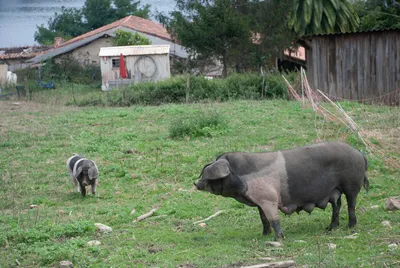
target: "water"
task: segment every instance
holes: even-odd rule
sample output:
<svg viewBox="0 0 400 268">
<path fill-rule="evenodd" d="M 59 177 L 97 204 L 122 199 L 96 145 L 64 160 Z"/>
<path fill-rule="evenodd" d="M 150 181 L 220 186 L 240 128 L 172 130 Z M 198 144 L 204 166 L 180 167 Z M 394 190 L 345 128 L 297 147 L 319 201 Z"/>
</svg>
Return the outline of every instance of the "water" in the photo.
<svg viewBox="0 0 400 268">
<path fill-rule="evenodd" d="M 69 8 L 82 8 L 86 0 L 0 0 L 0 48 L 9 47 L 35 45 L 34 36 L 36 29 L 36 25 L 44 24 L 47 28 L 47 23 L 49 18 L 53 17 L 55 12 L 59 12 L 62 6 Z M 142 0 L 140 4 L 150 4 L 152 12 L 156 11 L 162 11 L 167 12 L 173 10 L 174 6 L 174 0 Z"/>
</svg>

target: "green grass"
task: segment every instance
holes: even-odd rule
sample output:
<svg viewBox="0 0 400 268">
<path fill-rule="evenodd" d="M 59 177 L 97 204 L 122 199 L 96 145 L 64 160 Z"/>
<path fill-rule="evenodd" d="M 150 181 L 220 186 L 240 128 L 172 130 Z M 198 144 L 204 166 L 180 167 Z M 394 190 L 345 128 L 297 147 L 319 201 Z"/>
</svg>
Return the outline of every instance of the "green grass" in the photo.
<svg viewBox="0 0 400 268">
<path fill-rule="evenodd" d="M 399 172 L 388 167 L 380 156 L 368 154 L 370 169 L 368 173 L 371 186 L 368 195 L 363 189 L 358 198 L 358 224 L 353 231 L 347 228 L 346 201 L 342 206 L 340 228 L 328 233 L 324 230 L 330 223 L 330 207 L 324 211 L 317 209 L 310 215 L 304 212 L 290 216 L 281 215 L 281 225 L 286 234 L 282 250 L 266 247 L 264 242 L 273 240 L 273 235 L 261 236 L 262 226 L 256 209 L 240 204 L 234 200 L 193 190 L 193 183 L 198 177 L 203 166 L 214 159 L 218 154 L 228 151 L 249 151 L 254 152 L 295 147 L 321 140 L 343 139 L 355 145 L 360 143 L 349 131 L 315 116 L 312 110 L 300 108 L 296 102 L 278 101 L 250 101 L 181 105 L 165 105 L 156 107 L 104 108 L 95 107 L 87 108 L 65 107 L 49 100 L 50 105 L 23 103 L 18 106 L 9 102 L 0 102 L 2 118 L 0 128 L 0 267 L 16 267 L 16 260 L 24 267 L 56 267 L 61 260 L 71 260 L 76 267 L 232 267 L 261 263 L 261 257 L 273 257 L 279 260 L 294 259 L 299 266 L 318 267 L 394 267 L 399 264 L 400 250 L 389 250 L 389 243 L 400 243 L 400 212 L 387 212 L 384 208 L 385 198 L 399 195 Z M 382 129 L 381 134 L 392 133 L 387 140 L 393 142 L 388 151 L 395 159 L 400 159 L 400 152 L 396 138 L 400 112 L 398 108 L 377 107 L 354 104 L 344 105 L 355 119 L 371 132 Z M 100 174 L 97 199 L 89 194 L 85 199 L 75 192 L 64 162 L 73 153 L 79 153 L 96 161 Z M 211 127 L 210 135 L 182 135 L 184 138 L 172 139 L 170 131 L 186 118 L 198 118 L 200 122 L 216 112 L 221 118 L 217 128 Z M 194 226 L 193 222 L 207 217 L 219 210 L 226 212 L 207 222 L 206 228 Z M 132 223 L 136 217 L 149 211 L 153 207 L 159 207 L 155 215 L 141 222 Z M 114 232 L 107 234 L 97 233 L 93 224 L 97 222 L 111 226 Z M 100 246 L 89 247 L 85 244 L 92 239 L 102 241 Z M 188 129 L 202 129 L 195 120 L 188 124 Z M 391 222 L 392 229 L 380 225 L 385 219 Z M 337 244 L 336 250 L 329 252 L 327 243 Z M 356 239 L 344 238 L 354 232 L 359 233 Z M 39 205 L 34 209 L 28 209 L 31 204 Z M 371 210 L 372 205 L 379 205 L 379 209 Z M 386 148 L 378 138 L 375 142 Z M 129 215 L 134 207 L 137 214 Z"/>
</svg>

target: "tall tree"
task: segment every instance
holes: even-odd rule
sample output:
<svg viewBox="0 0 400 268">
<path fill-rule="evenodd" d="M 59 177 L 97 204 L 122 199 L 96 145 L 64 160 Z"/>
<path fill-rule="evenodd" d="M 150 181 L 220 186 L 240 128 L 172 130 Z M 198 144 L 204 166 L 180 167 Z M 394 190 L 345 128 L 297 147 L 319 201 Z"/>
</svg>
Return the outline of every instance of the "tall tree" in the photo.
<svg viewBox="0 0 400 268">
<path fill-rule="evenodd" d="M 357 30 L 359 23 L 359 18 L 350 2 L 346 0 L 293 0 L 293 5 L 289 21 L 289 26 L 300 36 L 310 34 L 312 34 L 342 32 L 348 32 Z"/>
<path fill-rule="evenodd" d="M 400 1 L 392 0 L 358 0 L 354 2 L 354 7 L 360 18 L 360 30 L 369 30 L 384 29 L 388 28 L 393 29 L 400 29 Z"/>
<path fill-rule="evenodd" d="M 129 15 L 133 15 L 141 17 L 148 18 L 150 13 L 150 7 L 152 7 L 148 4 L 144 5 L 141 9 L 140 7 L 139 9 L 140 1 L 128 0 L 114 0 L 114 4 L 116 8 L 116 17 L 120 18 Z"/>
<path fill-rule="evenodd" d="M 35 33 L 35 41 L 41 44 L 51 44 L 56 36 L 64 37 L 65 40 L 82 34 L 86 32 L 100 27 L 129 15 L 134 15 L 145 18 L 149 18 L 150 10 L 150 5 L 146 5 L 139 9 L 140 1 L 124 0 L 86 0 L 82 9 L 67 8 L 63 7 L 60 13 L 55 13 L 54 17 L 50 18 L 47 27 L 43 25 L 37 26 L 37 30 Z"/>
<path fill-rule="evenodd" d="M 34 35 L 34 39 L 39 43 L 45 45 L 51 45 L 53 42 L 55 37 L 63 37 L 64 39 L 68 39 L 72 37 L 80 35 L 86 32 L 87 30 L 83 22 L 83 18 L 82 14 L 80 10 L 75 8 L 68 8 L 62 7 L 61 13 L 55 13 L 54 17 L 49 19 L 47 28 L 42 24 L 41 26 L 37 26 L 37 30 Z"/>
<path fill-rule="evenodd" d="M 286 47 L 290 46 L 294 36 L 288 27 L 287 20 L 292 0 L 270 0 L 266 1 L 256 0 L 176 0 L 177 10 L 170 13 L 170 18 L 159 13 L 158 19 L 166 25 L 171 35 L 175 37 L 181 44 L 189 49 L 195 57 L 196 61 L 200 62 L 214 57 L 222 61 L 223 67 L 223 75 L 227 75 L 228 67 L 235 66 L 237 71 L 252 69 L 267 65 L 270 59 L 279 56 Z"/>
<path fill-rule="evenodd" d="M 82 13 L 84 16 L 87 23 L 91 30 L 95 29 L 107 24 L 111 23 L 115 18 L 113 10 L 111 4 L 111 0 L 86 0 L 86 1 L 82 9 Z"/>
<path fill-rule="evenodd" d="M 177 0 L 177 6 L 179 10 L 171 13 L 171 17 L 167 27 L 172 35 L 181 42 L 182 45 L 192 52 L 202 58 L 215 58 L 221 60 L 223 67 L 223 75 L 227 77 L 228 67 L 234 59 L 230 53 L 233 48 L 244 42 L 249 42 L 251 39 L 251 34 L 248 29 L 248 19 L 237 12 L 232 4 L 232 0 L 216 0 L 212 1 L 194 0 L 189 1 Z"/>
</svg>

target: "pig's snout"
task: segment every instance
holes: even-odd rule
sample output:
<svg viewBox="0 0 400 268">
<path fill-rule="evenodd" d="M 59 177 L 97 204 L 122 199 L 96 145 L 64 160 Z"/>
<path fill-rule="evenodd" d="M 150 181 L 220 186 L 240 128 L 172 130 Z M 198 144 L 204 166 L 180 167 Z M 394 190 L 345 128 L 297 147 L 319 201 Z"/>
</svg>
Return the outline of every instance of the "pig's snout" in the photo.
<svg viewBox="0 0 400 268">
<path fill-rule="evenodd" d="M 206 186 L 204 181 L 203 180 L 199 180 L 196 182 L 194 182 L 194 187 L 195 185 L 196 189 L 201 191 L 205 189 L 205 185 Z"/>
<path fill-rule="evenodd" d="M 193 183 L 196 189 L 199 190 L 199 186 L 195 183 L 197 182 L 195 182 Z"/>
</svg>

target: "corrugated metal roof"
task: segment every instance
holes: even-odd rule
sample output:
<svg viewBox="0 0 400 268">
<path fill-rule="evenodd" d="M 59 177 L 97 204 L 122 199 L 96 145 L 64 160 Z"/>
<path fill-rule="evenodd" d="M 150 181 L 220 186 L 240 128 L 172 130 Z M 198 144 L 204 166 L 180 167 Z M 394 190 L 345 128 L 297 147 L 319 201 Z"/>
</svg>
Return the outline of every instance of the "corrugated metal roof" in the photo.
<svg viewBox="0 0 400 268">
<path fill-rule="evenodd" d="M 323 36 L 336 35 L 354 34 L 363 33 L 376 32 L 393 31 L 400 31 L 400 29 L 388 28 L 382 28 L 380 29 L 376 29 L 362 30 L 353 32 L 349 32 L 341 33 L 343 32 L 333 33 L 324 33 L 308 35 L 304 35 L 303 37 Z"/>
<path fill-rule="evenodd" d="M 170 49 L 170 45 L 146 45 L 142 46 L 126 46 L 108 47 L 104 47 L 100 48 L 99 57 L 106 56 L 118 56 L 122 53 L 124 56 L 135 55 L 147 55 L 164 54 L 168 54 Z"/>
</svg>

